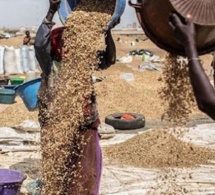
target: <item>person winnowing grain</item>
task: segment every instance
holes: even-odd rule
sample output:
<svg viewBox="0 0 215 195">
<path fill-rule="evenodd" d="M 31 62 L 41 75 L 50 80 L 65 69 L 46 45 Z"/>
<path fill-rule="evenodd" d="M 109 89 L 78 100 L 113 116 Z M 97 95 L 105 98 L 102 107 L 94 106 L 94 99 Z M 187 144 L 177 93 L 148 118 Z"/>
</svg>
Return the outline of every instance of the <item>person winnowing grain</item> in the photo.
<svg viewBox="0 0 215 195">
<path fill-rule="evenodd" d="M 188 19 L 185 19 L 185 22 L 182 22 L 181 17 L 173 12 L 170 17 L 170 24 L 174 31 L 176 39 L 180 41 L 183 46 L 185 50 L 186 55 L 188 59 L 189 74 L 194 93 L 198 106 L 199 109 L 215 120 L 215 91 L 208 77 L 204 71 L 204 70 L 200 61 L 197 50 L 195 36 L 195 27 L 193 23 Z"/>
<path fill-rule="evenodd" d="M 50 120 L 49 116 L 47 114 L 46 110 L 48 110 L 50 102 L 54 99 L 54 95 L 52 90 L 56 81 L 56 77 L 58 73 L 58 68 L 60 67 L 62 51 L 62 34 L 64 27 L 55 27 L 55 25 L 52 21 L 54 15 L 58 9 L 61 0 L 49 0 L 50 6 L 47 14 L 45 18 L 37 31 L 35 43 L 35 48 L 36 56 L 41 67 L 42 71 L 42 81 L 40 89 L 38 93 L 39 120 L 41 128 L 45 128 Z M 84 131 L 84 139 L 88 140 L 87 144 L 84 147 L 83 152 L 83 156 L 76 160 L 76 162 L 80 161 L 82 165 L 82 171 L 84 174 L 89 176 L 90 180 L 83 183 L 82 178 L 79 178 L 79 182 L 83 184 L 83 188 L 87 189 L 87 194 L 96 195 L 99 193 L 99 187 L 101 174 L 102 164 L 102 155 L 100 146 L 99 141 L 98 126 L 100 123 L 97 107 L 96 98 L 94 93 L 92 93 L 90 98 L 91 102 L 85 109 L 85 114 L 89 116 L 89 120 L 79 128 L 81 132 L 82 128 L 88 129 Z M 115 63 L 116 59 L 116 50 L 114 42 L 109 29 L 106 33 L 105 40 L 107 47 L 105 52 L 103 52 L 103 58 L 105 61 L 105 66 L 101 67 L 101 69 L 104 69 Z M 75 189 L 71 189 L 71 194 L 75 194 Z M 83 193 L 78 192 L 79 195 Z M 85 192 L 82 194 L 86 194 Z"/>
</svg>

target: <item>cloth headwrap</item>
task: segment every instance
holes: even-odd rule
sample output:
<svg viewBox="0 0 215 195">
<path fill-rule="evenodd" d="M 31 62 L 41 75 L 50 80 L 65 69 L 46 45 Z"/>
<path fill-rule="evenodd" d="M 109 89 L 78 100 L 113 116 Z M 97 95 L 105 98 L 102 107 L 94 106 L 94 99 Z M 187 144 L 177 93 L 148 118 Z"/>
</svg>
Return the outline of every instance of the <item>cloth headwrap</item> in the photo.
<svg viewBox="0 0 215 195">
<path fill-rule="evenodd" d="M 52 53 L 54 59 L 58 61 L 61 61 L 62 57 L 62 48 L 63 44 L 62 40 L 62 36 L 63 30 L 66 28 L 63 26 L 53 26 L 53 28 L 51 30 L 50 35 L 51 39 Z"/>
</svg>

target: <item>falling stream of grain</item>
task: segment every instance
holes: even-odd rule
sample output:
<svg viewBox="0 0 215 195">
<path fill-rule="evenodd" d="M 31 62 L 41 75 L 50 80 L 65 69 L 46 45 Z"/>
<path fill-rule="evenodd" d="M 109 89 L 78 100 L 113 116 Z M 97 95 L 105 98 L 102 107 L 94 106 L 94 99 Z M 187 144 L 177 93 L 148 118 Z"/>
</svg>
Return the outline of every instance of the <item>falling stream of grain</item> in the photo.
<svg viewBox="0 0 215 195">
<path fill-rule="evenodd" d="M 79 3 L 75 11 L 68 17 L 65 25 L 66 27 L 63 34 L 64 47 L 63 48 L 63 59 L 54 90 L 53 92 L 54 96 L 53 101 L 49 103 L 49 108 L 46 113 L 50 119 L 47 123 L 46 127 L 42 129 L 42 167 L 43 181 L 45 185 L 43 189 L 43 194 L 48 195 L 61 195 L 72 194 L 69 192 L 72 185 L 77 190 L 83 191 L 82 186 L 75 181 L 81 177 L 80 172 L 81 168 L 82 168 L 80 163 L 76 162 L 77 157 L 82 156 L 82 146 L 87 144 L 87 140 L 82 140 L 82 133 L 79 129 L 80 125 L 85 124 L 88 118 L 83 110 L 86 106 L 90 104 L 90 96 L 94 89 L 91 80 L 92 71 L 98 63 L 97 55 L 96 54 L 98 49 L 104 48 L 101 37 L 103 36 L 114 10 L 115 4 L 115 0 L 107 1 L 103 1 L 85 0 Z"/>
</svg>

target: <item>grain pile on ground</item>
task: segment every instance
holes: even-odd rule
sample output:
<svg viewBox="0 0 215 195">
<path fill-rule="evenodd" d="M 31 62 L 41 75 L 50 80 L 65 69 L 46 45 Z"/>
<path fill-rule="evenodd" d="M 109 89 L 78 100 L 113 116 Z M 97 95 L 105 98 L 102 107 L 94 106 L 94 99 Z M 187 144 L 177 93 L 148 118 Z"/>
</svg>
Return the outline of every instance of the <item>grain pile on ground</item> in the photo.
<svg viewBox="0 0 215 195">
<path fill-rule="evenodd" d="M 152 118 L 160 118 L 160 117 L 164 111 L 164 107 L 158 95 L 158 91 L 160 87 L 160 83 L 157 81 L 161 74 L 160 72 L 149 71 L 141 72 L 134 70 L 132 70 L 124 64 L 117 64 L 112 66 L 108 69 L 100 72 L 96 72 L 96 75 L 107 77 L 101 82 L 95 84 L 96 91 L 98 103 L 99 114 L 103 120 L 107 115 L 114 113 L 121 112 L 139 113 L 144 115 L 147 119 Z M 134 73 L 134 80 L 129 82 L 126 81 L 120 78 L 121 73 Z"/>
<path fill-rule="evenodd" d="M 196 166 L 200 164 L 208 164 L 210 160 L 215 160 L 215 152 L 209 149 L 196 146 L 192 144 L 183 142 L 179 140 L 175 137 L 164 130 L 158 129 L 157 130 L 149 131 L 140 135 L 134 137 L 123 143 L 114 145 L 105 149 L 105 155 L 107 155 L 111 162 L 113 162 L 125 165 L 129 165 L 139 167 L 153 168 L 186 167 L 192 167 Z"/>
<path fill-rule="evenodd" d="M 43 194 L 56 195 L 69 194 L 70 188 L 77 189 L 77 193 L 73 194 L 78 194 L 79 190 L 84 191 L 80 185 L 75 180 L 80 177 L 81 165 L 74 162 L 82 153 L 82 146 L 88 142 L 82 139 L 82 134 L 79 130 L 80 125 L 84 124 L 88 116 L 86 116 L 84 110 L 89 103 L 87 101 L 93 92 L 93 88 L 91 82 L 91 76 L 94 66 L 98 64 L 97 53 L 98 47 L 102 46 L 101 38 L 113 13 L 115 5 L 115 0 L 100 2 L 102 1 L 86 0 L 79 3 L 77 9 L 68 17 L 65 25 L 66 27 L 63 34 L 64 45 L 63 52 L 63 59 L 54 90 L 55 98 L 50 104 L 50 108 L 47 112 L 51 118 L 48 122 L 48 126 L 42 129 L 42 167 L 43 179 L 45 186 L 43 189 Z"/>
<path fill-rule="evenodd" d="M 16 103 L 13 104 L 9 106 L 2 112 L 1 111 L 0 123 L 0 127 L 12 127 L 16 125 L 21 123 L 26 120 L 32 120 L 37 121 L 38 119 L 38 113 L 37 111 L 33 112 L 29 112 L 25 106 L 23 102 L 20 98 L 16 97 Z"/>
<path fill-rule="evenodd" d="M 164 111 L 164 106 L 162 101 L 158 95 L 158 91 L 160 91 L 161 84 L 158 80 L 162 73 L 157 71 L 146 71 L 142 72 L 138 71 L 137 67 L 141 64 L 141 57 L 135 56 L 133 62 L 128 64 L 123 64 L 117 63 L 106 70 L 98 71 L 94 72 L 94 75 L 106 77 L 102 82 L 95 84 L 96 91 L 99 111 L 100 116 L 102 120 L 108 115 L 113 113 L 120 112 L 136 112 L 144 115 L 147 120 L 152 119 L 160 119 L 160 118 Z M 158 55 L 159 54 L 162 58 L 167 54 L 155 46 L 150 40 L 143 42 L 137 43 L 135 47 L 131 47 L 129 44 L 121 43 L 115 41 L 117 49 L 117 52 L 122 51 L 122 54 L 126 55 L 130 50 L 137 49 L 146 48 Z M 123 73 L 134 73 L 134 81 L 130 82 L 127 82 L 119 77 Z M 207 71 L 208 75 L 210 68 L 211 56 L 209 55 L 201 57 L 204 62 L 204 67 Z M 119 37 L 124 41 L 134 41 L 136 36 L 130 37 L 120 35 Z M 196 109 L 193 114 L 201 114 Z M 26 113 L 22 113 L 28 117 L 28 112 L 29 113 L 26 109 Z M 118 35 L 113 35 L 115 40 L 117 39 Z M 8 119 L 6 117 L 4 123 L 8 123 Z M 157 64 L 162 67 L 163 67 L 163 64 Z"/>
<path fill-rule="evenodd" d="M 164 104 L 167 106 L 164 114 L 164 118 L 171 122 L 172 122 L 177 125 L 182 125 L 187 123 L 185 122 L 188 122 L 190 114 L 191 114 L 195 103 L 193 92 L 189 77 L 188 68 L 187 62 L 182 58 L 181 60 L 177 59 L 177 55 L 169 54 L 166 59 L 165 66 L 162 77 L 163 85 L 160 94 Z"/>
</svg>

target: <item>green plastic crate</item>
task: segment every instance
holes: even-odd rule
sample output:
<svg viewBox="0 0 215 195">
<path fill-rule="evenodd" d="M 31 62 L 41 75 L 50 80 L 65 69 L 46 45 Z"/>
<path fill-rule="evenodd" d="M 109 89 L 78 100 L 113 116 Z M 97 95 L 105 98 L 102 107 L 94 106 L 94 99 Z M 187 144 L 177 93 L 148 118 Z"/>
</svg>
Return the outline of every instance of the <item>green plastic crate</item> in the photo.
<svg viewBox="0 0 215 195">
<path fill-rule="evenodd" d="M 24 79 L 22 78 L 18 78 L 12 77 L 14 78 L 10 78 L 11 85 L 20 85 L 20 84 L 24 83 Z"/>
</svg>

